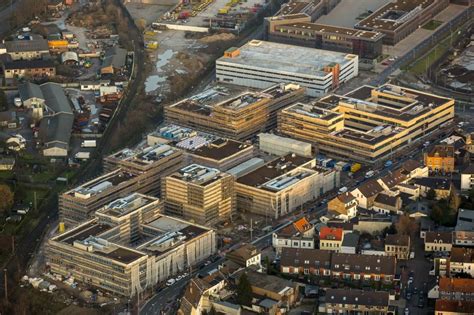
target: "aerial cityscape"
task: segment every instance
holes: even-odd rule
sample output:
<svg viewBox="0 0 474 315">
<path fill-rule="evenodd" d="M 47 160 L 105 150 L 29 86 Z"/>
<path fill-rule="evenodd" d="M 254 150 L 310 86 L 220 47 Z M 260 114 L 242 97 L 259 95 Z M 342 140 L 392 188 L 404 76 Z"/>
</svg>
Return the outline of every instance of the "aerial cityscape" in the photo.
<svg viewBox="0 0 474 315">
<path fill-rule="evenodd" d="M 333 314 L 356 315 L 474 315 L 474 0 L 0 0 L 0 315 L 216 315 L 300 315 Z"/>
</svg>

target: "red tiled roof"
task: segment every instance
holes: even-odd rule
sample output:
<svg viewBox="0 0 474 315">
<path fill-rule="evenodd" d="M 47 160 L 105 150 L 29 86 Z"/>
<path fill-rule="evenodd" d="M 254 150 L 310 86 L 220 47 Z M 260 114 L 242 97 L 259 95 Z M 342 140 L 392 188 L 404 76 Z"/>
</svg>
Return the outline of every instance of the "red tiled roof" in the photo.
<svg viewBox="0 0 474 315">
<path fill-rule="evenodd" d="M 460 278 L 454 278 L 442 277 L 439 281 L 439 291 L 454 292 L 470 293 L 474 293 L 474 279 Z"/>
<path fill-rule="evenodd" d="M 445 300 L 437 299 L 436 302 L 435 308 L 435 312 L 453 312 L 459 315 L 464 314 L 468 315 L 467 314 L 471 315 L 473 314 L 474 306 L 474 301 L 463 301 Z"/>
<path fill-rule="evenodd" d="M 319 234 L 321 240 L 338 240 L 338 241 L 342 240 L 343 230 L 342 228 L 336 228 L 322 227 Z"/>
</svg>

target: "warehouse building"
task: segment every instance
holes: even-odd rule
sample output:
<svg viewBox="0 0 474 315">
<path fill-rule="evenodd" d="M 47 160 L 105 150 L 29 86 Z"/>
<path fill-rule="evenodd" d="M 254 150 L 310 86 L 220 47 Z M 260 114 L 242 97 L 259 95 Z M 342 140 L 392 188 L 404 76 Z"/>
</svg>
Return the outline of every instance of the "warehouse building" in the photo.
<svg viewBox="0 0 474 315">
<path fill-rule="evenodd" d="M 306 94 L 313 97 L 322 97 L 343 83 L 358 75 L 358 59 L 357 55 L 282 44 L 256 40 L 252 40 L 240 48 L 231 48 L 226 51 L 223 56 L 216 61 L 216 77 L 219 82 L 227 83 L 256 88 L 266 88 L 282 82 L 298 84 L 306 89 Z"/>
<path fill-rule="evenodd" d="M 380 32 L 384 34 L 383 42 L 388 45 L 394 45 L 409 35 L 421 26 L 430 21 L 436 15 L 448 7 L 450 0 L 394 0 L 384 5 L 367 17 L 356 24 L 354 28 L 363 30 Z"/>
<path fill-rule="evenodd" d="M 125 198 L 113 201 L 98 212 L 96 217 L 62 234 L 54 236 L 48 240 L 46 259 L 52 273 L 64 276 L 73 276 L 74 280 L 88 286 L 129 298 L 150 288 L 206 260 L 216 252 L 216 239 L 214 231 L 202 226 L 160 214 L 158 205 L 159 200 L 142 195 L 134 194 Z"/>
<path fill-rule="evenodd" d="M 212 89 L 179 102 L 165 108 L 165 118 L 167 122 L 184 126 L 211 133 L 226 138 L 237 140 L 246 140 L 256 135 L 261 132 L 269 130 L 276 127 L 277 119 L 277 111 L 296 101 L 304 98 L 304 89 L 295 84 L 280 84 L 280 82 L 276 82 L 265 86 L 265 90 L 258 92 L 252 92 L 248 91 L 232 97 L 223 97 L 221 92 Z"/>
<path fill-rule="evenodd" d="M 103 164 L 105 171 L 111 171 L 118 168 L 140 177 L 141 185 L 148 187 L 145 192 L 152 195 L 159 195 L 161 191 L 160 184 L 162 178 L 176 171 L 184 166 L 185 158 L 182 151 L 165 144 L 158 144 L 151 146 L 141 146 L 135 149 L 131 149 L 127 148 L 106 157 Z"/>
<path fill-rule="evenodd" d="M 296 210 L 307 202 L 316 199 L 321 195 L 339 186 L 339 172 L 322 168 L 317 166 L 315 159 L 307 158 L 294 154 L 290 154 L 274 160 L 261 167 L 238 178 L 235 185 L 237 204 L 237 210 L 276 219 L 289 213 Z"/>
<path fill-rule="evenodd" d="M 357 55 L 361 58 L 368 59 L 375 59 L 382 54 L 382 45 L 384 34 L 379 32 L 362 30 L 328 25 L 311 22 L 310 16 L 301 13 L 297 14 L 270 17 L 265 19 L 265 39 L 274 42 L 308 47 L 348 53 Z"/>
<path fill-rule="evenodd" d="M 205 225 L 211 225 L 230 219 L 235 210 L 235 203 L 234 180 L 233 176 L 219 171 L 218 169 L 211 168 L 196 164 L 192 164 L 171 175 L 164 178 L 162 190 L 162 196 L 164 197 L 165 213 Z"/>
<path fill-rule="evenodd" d="M 388 84 L 377 88 L 369 86 L 364 86 L 350 92 L 343 96 L 331 95 L 312 103 L 297 103 L 282 110 L 279 116 L 278 130 L 283 134 L 293 138 L 310 142 L 316 145 L 319 151 L 333 157 L 367 163 L 374 163 L 384 159 L 388 159 L 394 153 L 413 143 L 428 137 L 443 124 L 452 120 L 454 116 L 454 100 L 424 92 Z"/>
</svg>

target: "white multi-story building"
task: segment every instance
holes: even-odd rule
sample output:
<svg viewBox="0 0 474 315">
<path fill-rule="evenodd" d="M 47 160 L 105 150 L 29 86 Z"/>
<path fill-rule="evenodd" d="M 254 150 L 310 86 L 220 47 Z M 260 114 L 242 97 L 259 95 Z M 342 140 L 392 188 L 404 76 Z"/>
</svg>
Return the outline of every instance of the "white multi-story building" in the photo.
<svg viewBox="0 0 474 315">
<path fill-rule="evenodd" d="M 316 49 L 256 40 L 252 40 L 239 48 L 231 48 L 226 51 L 223 56 L 216 61 L 216 76 L 218 81 L 244 86 L 258 88 L 266 88 L 279 83 L 295 83 L 306 88 L 306 94 L 315 97 L 323 96 L 343 83 L 358 75 L 358 55 Z"/>
</svg>

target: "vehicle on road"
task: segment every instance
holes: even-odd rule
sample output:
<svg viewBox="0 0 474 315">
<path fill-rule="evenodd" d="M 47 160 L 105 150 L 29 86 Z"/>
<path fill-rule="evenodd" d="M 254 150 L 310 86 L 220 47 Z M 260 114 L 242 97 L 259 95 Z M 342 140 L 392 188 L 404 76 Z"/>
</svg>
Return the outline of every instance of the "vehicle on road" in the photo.
<svg viewBox="0 0 474 315">
<path fill-rule="evenodd" d="M 407 306 L 404 311 L 404 315 L 409 315 L 410 314 L 409 309 Z"/>
<path fill-rule="evenodd" d="M 367 172 L 366 171 L 365 178 L 368 178 L 366 179 L 373 177 L 375 174 L 376 173 L 372 170 Z"/>
<path fill-rule="evenodd" d="M 347 192 L 348 190 L 348 188 L 344 186 L 345 187 L 341 187 L 338 192 L 340 193 L 338 194 L 342 194 Z"/>
<path fill-rule="evenodd" d="M 170 279 L 166 282 L 166 286 L 171 286 L 177 281 L 173 278 Z"/>
</svg>

